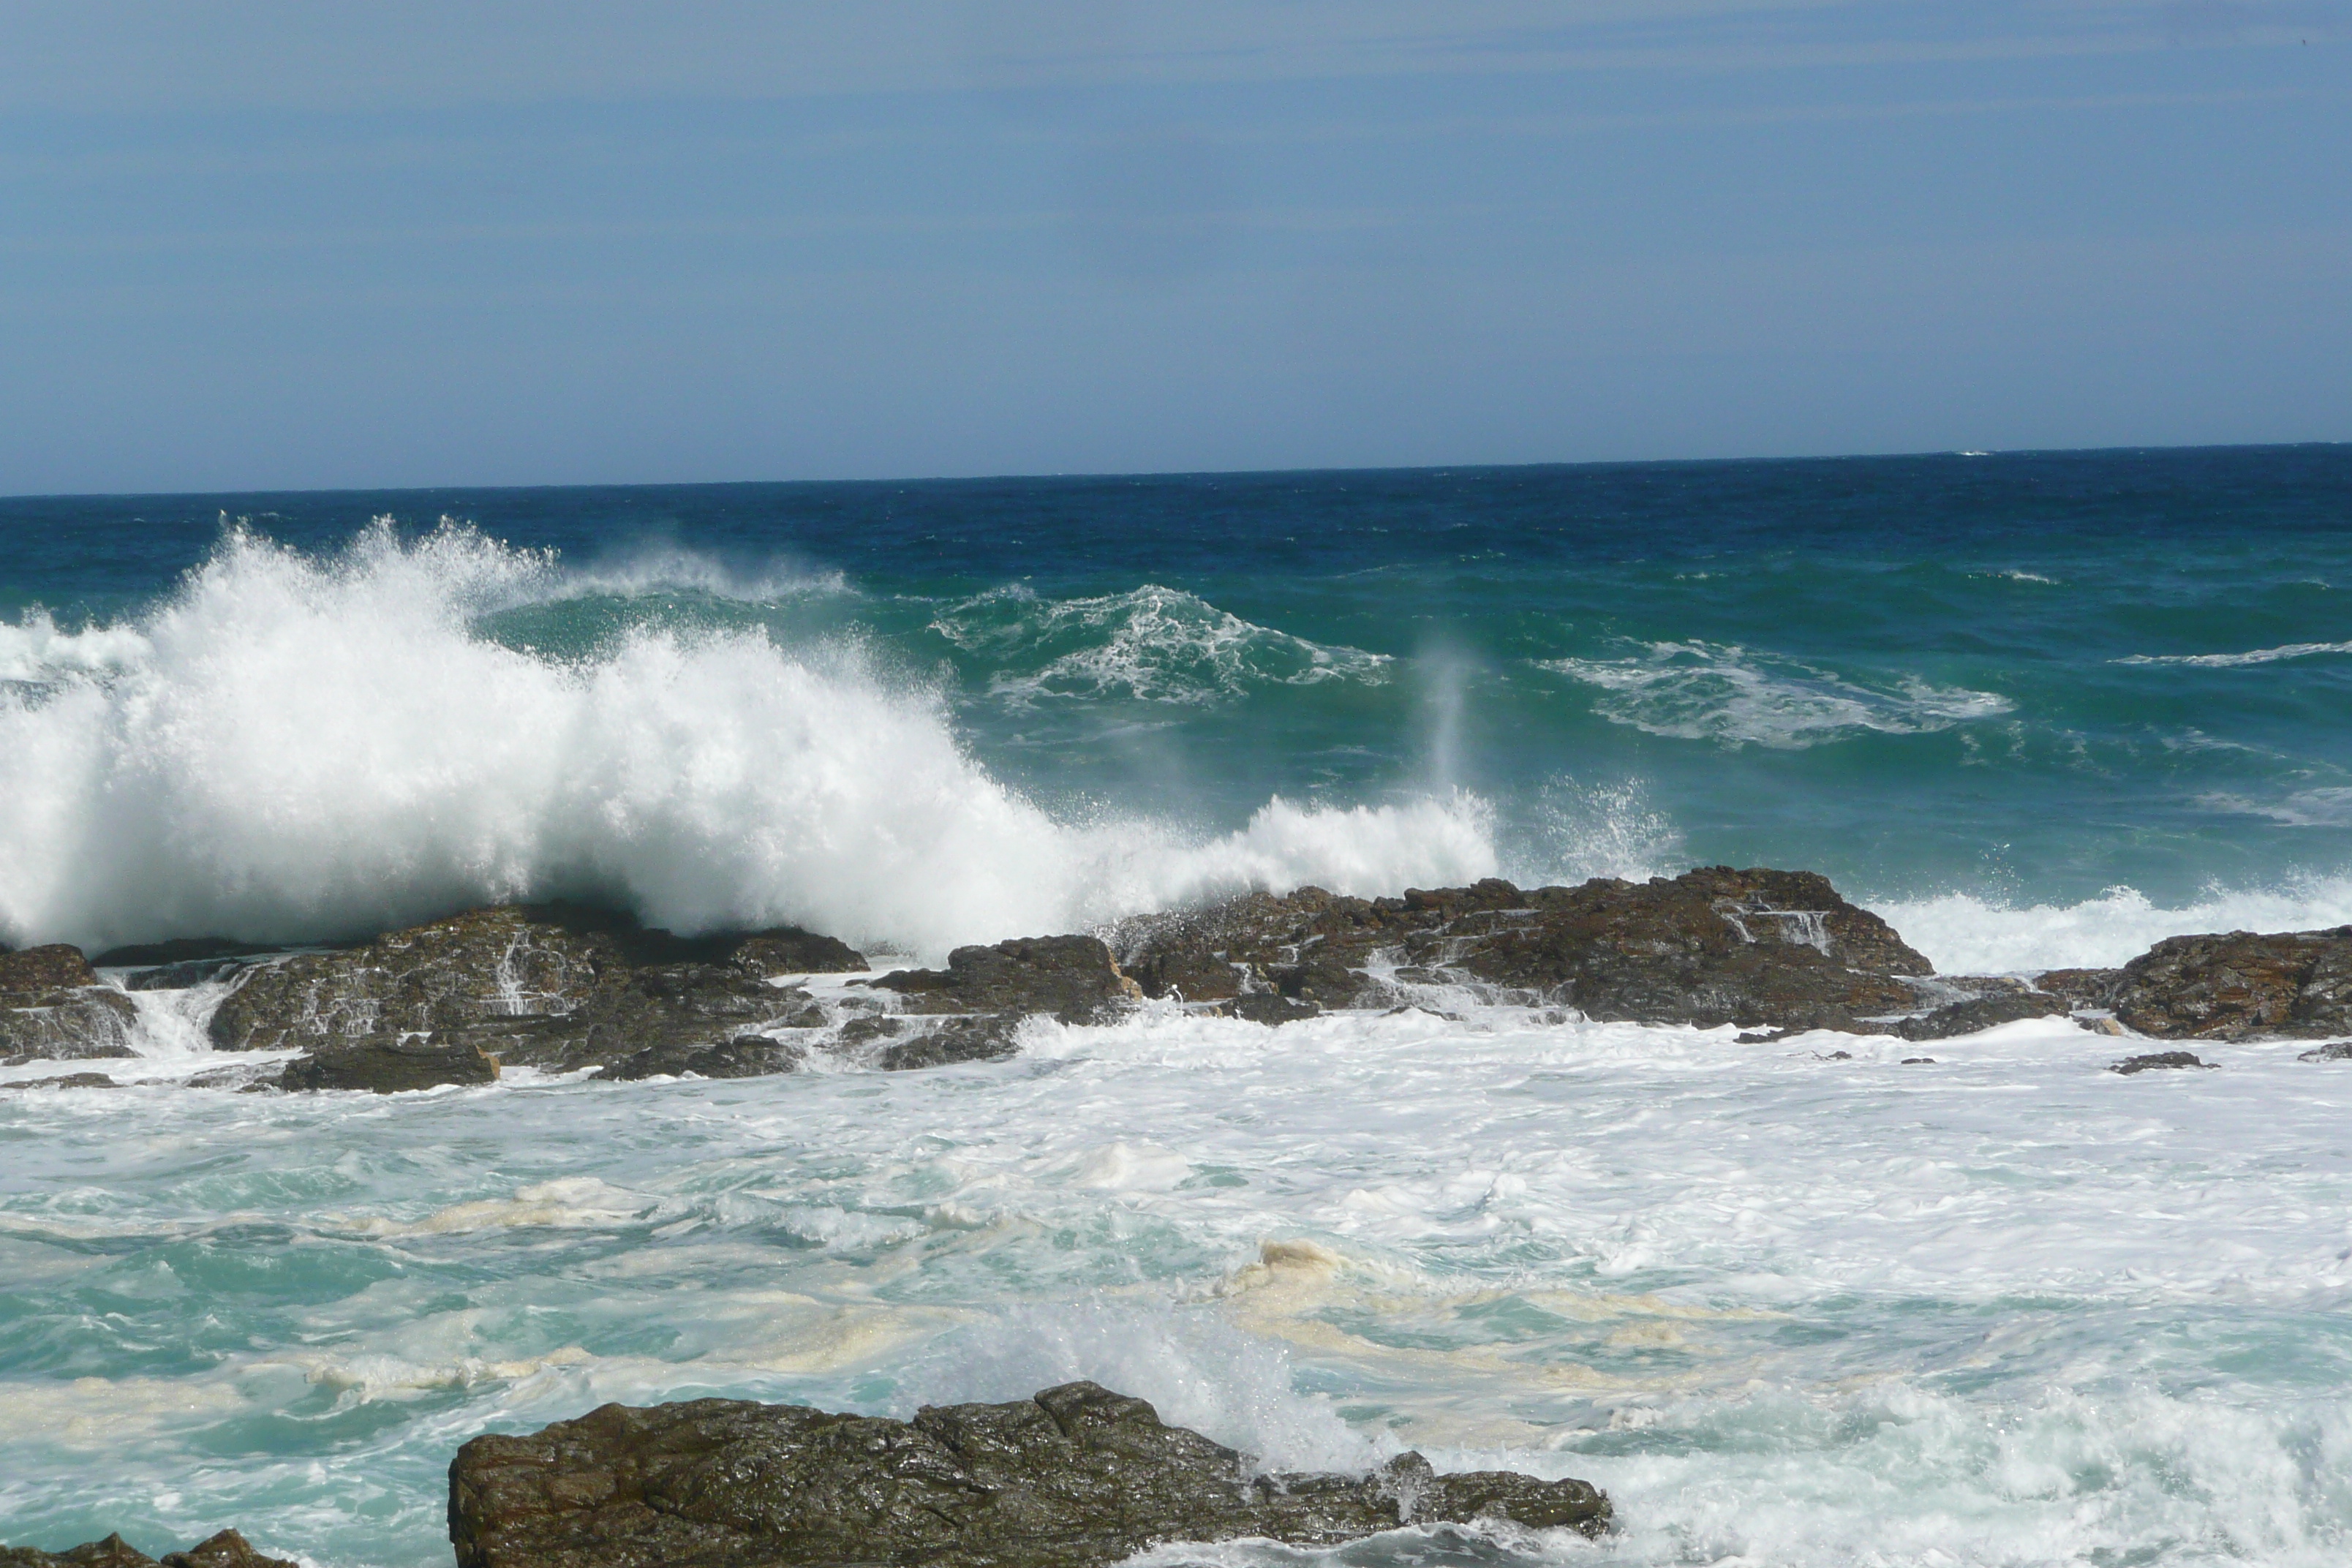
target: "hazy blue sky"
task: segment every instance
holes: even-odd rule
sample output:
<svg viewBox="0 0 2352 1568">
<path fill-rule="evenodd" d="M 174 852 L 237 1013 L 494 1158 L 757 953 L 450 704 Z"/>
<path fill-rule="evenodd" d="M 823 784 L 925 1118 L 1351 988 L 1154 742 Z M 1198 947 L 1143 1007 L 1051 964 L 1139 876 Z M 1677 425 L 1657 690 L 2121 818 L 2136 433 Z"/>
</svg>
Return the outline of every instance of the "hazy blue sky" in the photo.
<svg viewBox="0 0 2352 1568">
<path fill-rule="evenodd" d="M 2122 0 L 1603 0 L 1597 2 L 871 0 L 864 5 L 0 1 L 0 492 L 1176 469 L 2352 438 L 2352 0 L 2177 4 Z"/>
</svg>

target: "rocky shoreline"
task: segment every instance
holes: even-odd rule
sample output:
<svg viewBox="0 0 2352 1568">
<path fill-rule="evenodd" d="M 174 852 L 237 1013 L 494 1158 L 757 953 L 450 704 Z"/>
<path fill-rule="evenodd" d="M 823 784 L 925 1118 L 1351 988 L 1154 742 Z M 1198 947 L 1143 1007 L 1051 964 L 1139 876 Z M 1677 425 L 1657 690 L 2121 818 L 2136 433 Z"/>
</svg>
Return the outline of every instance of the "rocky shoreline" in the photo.
<svg viewBox="0 0 2352 1568">
<path fill-rule="evenodd" d="M 958 948 L 941 968 L 871 973 L 866 956 L 832 937 L 789 928 L 685 938 L 581 905 L 511 905 L 473 910 L 353 944 L 289 952 L 205 937 L 88 956 L 62 944 L 0 953 L 0 1065 L 135 1058 L 142 998 L 172 992 L 215 1002 L 201 1026 L 221 1064 L 184 1080 L 203 1088 L 392 1092 L 493 1081 L 509 1067 L 626 1081 L 659 1077 L 736 1078 L 795 1071 L 817 1051 L 887 1071 L 1012 1057 L 1026 1018 L 1100 1025 L 1151 1002 L 1277 1026 L 1330 1011 L 1510 1005 L 1554 1025 L 1575 1018 L 1738 1028 L 1750 1044 L 1815 1029 L 1935 1041 L 2026 1018 L 2070 1016 L 2104 1032 L 2165 1040 L 2313 1037 L 2352 1033 L 2352 930 L 2171 937 L 2117 970 L 2055 970 L 2034 976 L 1941 976 L 1890 927 L 1811 873 L 1706 867 L 1675 878 L 1525 889 L 1498 879 L 1368 900 L 1307 888 L 1126 921 L 1101 931 Z M 108 1087 L 112 1078 L 88 1066 L 8 1087 Z"/>
<path fill-rule="evenodd" d="M 1300 1546 L 1338 1544 L 1413 1524 L 1605 1532 L 1612 1521 L 1609 1498 L 1587 1482 L 1496 1471 L 1440 1475 L 1417 1453 L 1402 1454 L 1369 1475 L 1264 1473 L 1247 1456 L 1160 1419 L 1151 1405 L 1083 1381 L 1044 1390 L 1028 1400 L 922 1408 L 908 1422 L 714 1397 L 639 1409 L 613 1404 L 529 1436 L 479 1436 L 461 1447 L 449 1470 L 448 1529 L 458 1568 L 811 1568 L 851 1564 L 936 1568 L 1101 1568 L 1159 1543 L 1258 1538 Z M 295 1568 L 227 1530 L 189 1551 L 152 1559 L 113 1536 L 58 1552 L 0 1546 L 0 1568 Z"/>
</svg>

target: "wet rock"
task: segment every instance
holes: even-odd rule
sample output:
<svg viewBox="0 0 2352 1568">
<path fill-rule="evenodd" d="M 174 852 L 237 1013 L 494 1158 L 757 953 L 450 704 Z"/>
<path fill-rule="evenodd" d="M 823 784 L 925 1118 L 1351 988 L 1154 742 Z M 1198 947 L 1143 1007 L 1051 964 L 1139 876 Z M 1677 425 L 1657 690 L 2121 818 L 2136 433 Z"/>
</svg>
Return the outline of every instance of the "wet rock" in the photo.
<svg viewBox="0 0 2352 1568">
<path fill-rule="evenodd" d="M 98 968 L 147 968 L 256 956 L 283 951 L 279 947 L 215 936 L 175 939 L 160 942 L 119 947 L 99 954 L 90 962 Z"/>
<path fill-rule="evenodd" d="M 128 996 L 104 985 L 79 949 L 64 944 L 51 944 L 0 954 L 0 1059 L 17 1062 L 38 1059 L 69 1060 L 131 1058 L 137 1054 L 128 1043 L 136 1030 L 137 1008 Z"/>
<path fill-rule="evenodd" d="M 1108 946 L 1096 937 L 1073 935 L 1020 939 L 986 946 L 963 946 L 950 953 L 947 970 L 897 970 L 872 983 L 899 994 L 908 1013 L 1049 1015 L 1068 1025 L 1104 1023 L 1121 1016 L 1142 994 L 1135 982 L 1124 975 Z"/>
<path fill-rule="evenodd" d="M 1573 1008 L 1591 1019 L 1866 1031 L 1864 1018 L 1911 1012 L 1918 1005 L 1907 981 L 1934 971 L 1879 918 L 1845 901 L 1823 878 L 1809 873 L 1712 868 L 1639 884 L 1612 879 L 1529 891 L 1492 878 L 1462 889 L 1409 891 L 1401 899 L 1360 900 L 1307 888 L 1283 897 L 1257 894 L 1199 911 L 1123 921 L 1111 934 L 1118 963 L 1150 995 L 1220 1001 L 1266 989 L 1332 1005 L 1370 1005 L 1399 984 L 1468 984 L 1496 1000 Z"/>
<path fill-rule="evenodd" d="M 1316 1002 L 1294 997 L 1276 992 L 1258 992 L 1234 997 L 1223 1009 L 1233 1016 L 1270 1026 L 1276 1026 L 1318 1016 L 1322 1009 Z"/>
<path fill-rule="evenodd" d="M 296 1562 L 268 1556 L 251 1546 L 237 1531 L 225 1530 L 188 1551 L 167 1553 L 160 1563 L 127 1544 L 118 1533 L 56 1554 L 25 1548 L 0 1547 L 0 1568 L 301 1568 Z"/>
<path fill-rule="evenodd" d="M 2024 1019 L 2069 1016 L 2072 1007 L 2064 997 L 2031 992 L 2005 991 L 1946 1005 L 1926 1014 L 1906 1018 L 1894 1026 L 1894 1032 L 1901 1038 L 1916 1041 L 1949 1038 Z"/>
<path fill-rule="evenodd" d="M 194 960 L 131 972 L 123 978 L 124 988 L 131 991 L 187 989 L 219 978 L 244 967 L 247 961 L 234 958 L 214 958 Z"/>
<path fill-rule="evenodd" d="M 796 1071 L 807 1057 L 804 1047 L 762 1036 L 743 1036 L 725 1042 L 699 1045 L 663 1045 L 647 1047 L 598 1071 L 597 1078 L 632 1082 L 659 1076 L 738 1079 Z"/>
<path fill-rule="evenodd" d="M 1023 1019 L 1016 1014 L 950 1018 L 904 1042 L 884 1049 L 876 1064 L 884 1070 L 895 1071 L 971 1062 L 1006 1059 L 1019 1053 L 1018 1032 Z"/>
<path fill-rule="evenodd" d="M 278 1079 L 278 1087 L 290 1090 L 365 1090 L 380 1094 L 415 1091 L 446 1085 L 478 1085 L 497 1080 L 499 1063 L 474 1046 L 462 1043 L 445 1044 L 391 1036 L 378 1036 L 323 1047 L 287 1063 Z"/>
<path fill-rule="evenodd" d="M 1900 1065 L 1937 1065 L 1936 1058 L 1925 1057 L 1902 1058 Z"/>
<path fill-rule="evenodd" d="M 2105 1070 L 2127 1076 L 2149 1070 L 2213 1068 L 2219 1065 L 2206 1062 L 2186 1050 L 2133 1056 L 2112 1065 Z"/>
<path fill-rule="evenodd" d="M 2352 926 L 2272 935 L 2239 932 L 2168 938 L 2124 967 L 2113 990 L 2114 1015 L 2136 1032 L 2160 1038 L 2236 1039 L 2352 1033 Z"/>
<path fill-rule="evenodd" d="M 2119 969 L 2074 968 L 2045 972 L 2035 978 L 2034 984 L 2042 992 L 2061 997 L 2076 1008 L 2105 1009 L 2110 1007 L 2123 972 Z"/>
<path fill-rule="evenodd" d="M 2333 1042 L 2318 1048 L 2299 1053 L 2297 1060 L 2305 1061 L 2333 1061 L 2352 1059 L 2352 1042 Z"/>
<path fill-rule="evenodd" d="M 800 1027 L 823 1020 L 804 991 L 771 985 L 759 973 L 764 956 L 735 963 L 736 950 L 759 942 L 801 941 L 807 933 L 688 939 L 642 928 L 605 911 L 552 905 L 478 910 L 387 935 L 346 951 L 294 954 L 246 971 L 213 1016 L 208 1030 L 215 1049 L 235 1050 L 332 1046 L 389 1035 L 427 1038 L 435 1047 L 472 1048 L 505 1063 L 562 1070 L 618 1062 L 649 1047 L 715 1046 L 779 1023 Z"/>
<path fill-rule="evenodd" d="M 19 1081 L 0 1085 L 0 1089 L 111 1089 L 121 1087 L 110 1075 L 95 1072 L 79 1072 L 51 1078 Z"/>
<path fill-rule="evenodd" d="M 1494 1472 L 1439 1477 L 1411 1453 L 1372 1476 L 1250 1475 L 1243 1455 L 1161 1421 L 1150 1405 L 1080 1382 L 1008 1404 L 926 1407 L 907 1422 L 713 1398 L 640 1409 L 611 1405 L 530 1436 L 484 1436 L 465 1445 L 451 1468 L 450 1527 L 460 1568 L 642 1568 L 688 1563 L 712 1568 L 859 1563 L 932 1568 L 1098 1568 L 1157 1542 L 1263 1537 L 1298 1545 L 1338 1543 L 1412 1522 L 1499 1521 L 1599 1534 L 1610 1519 L 1609 1500 L 1590 1485 Z"/>
<path fill-rule="evenodd" d="M 837 939 L 793 928 L 779 928 L 758 932 L 740 940 L 730 952 L 730 962 L 757 976 L 814 973 L 858 973 L 870 967 L 864 954 Z"/>
</svg>

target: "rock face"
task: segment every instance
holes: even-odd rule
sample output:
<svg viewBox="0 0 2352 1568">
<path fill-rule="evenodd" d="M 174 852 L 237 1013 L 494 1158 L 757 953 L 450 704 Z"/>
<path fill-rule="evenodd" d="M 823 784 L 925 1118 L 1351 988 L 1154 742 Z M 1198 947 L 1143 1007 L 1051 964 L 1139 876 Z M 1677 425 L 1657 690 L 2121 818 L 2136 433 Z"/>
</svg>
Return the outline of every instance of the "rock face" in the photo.
<svg viewBox="0 0 2352 1568">
<path fill-rule="evenodd" d="M 2160 1038 L 2233 1039 L 2352 1033 L 2352 926 L 2321 931 L 2261 935 L 2245 932 L 2168 938 L 2124 967 L 2112 985 L 2112 1005 L 2117 1017 L 2136 1031 Z"/>
<path fill-rule="evenodd" d="M 481 1084 L 496 1080 L 499 1065 L 475 1046 L 457 1042 L 446 1046 L 388 1035 L 377 1035 L 320 1047 L 287 1064 L 278 1079 L 279 1087 L 289 1089 L 361 1089 L 384 1094 L 428 1089 L 449 1084 Z"/>
<path fill-rule="evenodd" d="M 908 1013 L 1025 1016 L 1047 1013 L 1065 1024 L 1109 1022 L 1142 995 L 1136 984 L 1124 975 L 1105 942 L 1091 936 L 1053 936 L 959 948 L 950 954 L 947 970 L 896 970 L 873 983 L 901 994 Z"/>
<path fill-rule="evenodd" d="M 118 1533 L 56 1554 L 26 1548 L 0 1548 L 0 1568 L 300 1568 L 299 1563 L 262 1554 L 234 1530 L 222 1531 L 185 1552 L 169 1552 L 159 1562 L 129 1546 Z"/>
<path fill-rule="evenodd" d="M 641 929 L 606 913 L 562 906 L 483 909 L 386 935 L 356 949 L 297 955 L 247 970 L 211 1018 L 210 1039 L 222 1051 L 307 1047 L 313 1054 L 287 1073 L 289 1087 L 331 1078 L 338 1087 L 409 1087 L 408 1071 L 438 1062 L 444 1081 L 482 1081 L 484 1059 L 560 1070 L 624 1061 L 649 1049 L 677 1052 L 726 1045 L 759 1029 L 823 1022 L 805 991 L 767 983 L 786 960 L 865 963 L 840 943 L 793 930 L 697 941 Z"/>
<path fill-rule="evenodd" d="M 1900 1037 L 1911 1040 L 1940 1039 L 1970 1034 L 2004 1024 L 2032 1018 L 2067 1016 L 2071 1011 L 2070 1002 L 2063 996 L 2034 991 L 2003 988 L 1936 1008 L 1930 1012 L 1897 1022 L 1893 1030 Z"/>
<path fill-rule="evenodd" d="M 488 1436 L 467 1443 L 451 1467 L 450 1526 L 460 1568 L 758 1568 L 845 1563 L 966 1568 L 1097 1568 L 1157 1542 L 1262 1536 L 1297 1544 L 1332 1544 L 1413 1522 L 1494 1519 L 1599 1534 L 1611 1518 L 1608 1500 L 1590 1485 L 1497 1472 L 1438 1477 L 1418 1455 L 1404 1455 L 1373 1476 L 1249 1476 L 1244 1457 L 1190 1431 L 1163 1425 L 1150 1405 L 1079 1382 L 1010 1404 L 926 1407 L 908 1422 L 711 1398 L 639 1410 L 613 1404 L 528 1437 Z"/>
<path fill-rule="evenodd" d="M 2111 1065 L 2106 1070 L 2126 1076 L 2152 1070 L 2208 1069 L 2219 1065 L 2203 1061 L 2193 1054 L 2185 1050 L 2132 1056 Z"/>
<path fill-rule="evenodd" d="M 1933 974 L 1932 965 L 1875 916 L 1849 903 L 1817 874 L 1709 868 L 1640 885 L 1614 879 L 1526 891 L 1500 879 L 1368 901 L 1305 888 L 1288 896 L 1254 895 L 1207 910 L 1125 921 L 1112 934 L 1117 959 L 1149 995 L 1234 1001 L 1269 993 L 1320 1006 L 1390 1005 L 1408 998 L 1398 985 L 1465 984 L 1503 1000 L 1570 1007 L 1595 1020 L 1861 1029 L 1859 1020 L 1918 1011 L 1917 991 L 1906 982 Z"/>
<path fill-rule="evenodd" d="M 91 1059 L 136 1056 L 128 1042 L 136 1027 L 137 1005 L 121 993 L 104 986 L 79 949 L 64 944 L 51 944 L 0 954 L 0 1061 L 14 1063 L 36 1059 Z"/>
</svg>

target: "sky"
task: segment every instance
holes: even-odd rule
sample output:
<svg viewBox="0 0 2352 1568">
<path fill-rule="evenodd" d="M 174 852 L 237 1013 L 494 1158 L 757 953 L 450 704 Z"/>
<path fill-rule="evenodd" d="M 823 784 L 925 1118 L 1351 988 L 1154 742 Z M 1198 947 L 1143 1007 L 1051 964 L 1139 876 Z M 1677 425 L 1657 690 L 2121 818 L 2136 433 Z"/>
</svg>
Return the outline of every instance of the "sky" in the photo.
<svg viewBox="0 0 2352 1568">
<path fill-rule="evenodd" d="M 861 5 L 407 0 L 396 6 L 238 0 L 0 0 L 0 493 L 771 479 L 1457 464 L 2352 439 L 2352 0 L 872 0 Z"/>
</svg>

